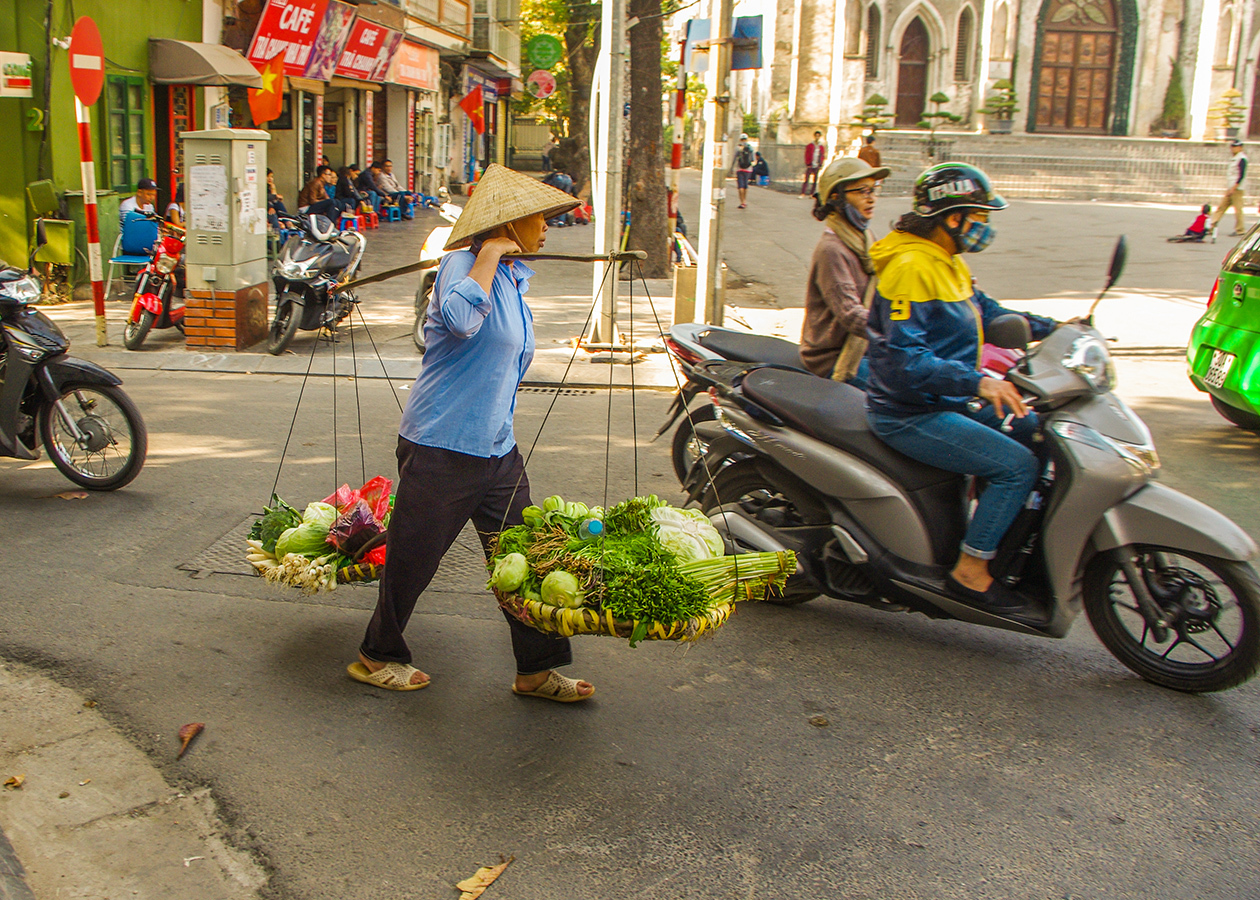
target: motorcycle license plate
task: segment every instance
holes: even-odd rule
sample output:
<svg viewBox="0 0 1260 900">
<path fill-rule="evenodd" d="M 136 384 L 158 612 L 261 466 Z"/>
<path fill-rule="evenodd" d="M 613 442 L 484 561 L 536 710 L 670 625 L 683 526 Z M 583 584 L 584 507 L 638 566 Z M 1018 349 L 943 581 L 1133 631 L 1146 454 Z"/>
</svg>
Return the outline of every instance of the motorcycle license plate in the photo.
<svg viewBox="0 0 1260 900">
<path fill-rule="evenodd" d="M 1217 388 L 1223 387 L 1224 382 L 1236 357 L 1232 354 L 1219 350 L 1213 350 L 1211 363 L 1203 378 L 1204 382 L 1209 386 Z"/>
</svg>

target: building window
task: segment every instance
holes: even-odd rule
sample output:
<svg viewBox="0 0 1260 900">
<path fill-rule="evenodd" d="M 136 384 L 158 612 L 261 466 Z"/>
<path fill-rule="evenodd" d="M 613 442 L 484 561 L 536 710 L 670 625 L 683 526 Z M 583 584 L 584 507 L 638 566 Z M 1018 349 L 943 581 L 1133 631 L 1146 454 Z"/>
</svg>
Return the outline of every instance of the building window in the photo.
<svg viewBox="0 0 1260 900">
<path fill-rule="evenodd" d="M 1009 7 L 1004 3 L 997 7 L 993 20 L 991 39 L 992 52 L 991 57 L 996 60 L 1004 60 L 1009 59 L 1008 48 Z"/>
<path fill-rule="evenodd" d="M 878 77 L 880 50 L 882 39 L 882 19 L 880 11 L 877 5 L 873 4 L 868 8 L 867 21 L 866 70 L 865 75 L 869 81 Z"/>
<path fill-rule="evenodd" d="M 107 80 L 107 97 L 108 105 L 106 146 L 109 150 L 109 184 L 116 191 L 132 193 L 138 180 L 147 176 L 145 153 L 145 84 L 143 78 L 131 76 L 109 76 Z"/>
<path fill-rule="evenodd" d="M 959 18 L 957 34 L 954 78 L 955 82 L 966 82 L 970 80 L 970 60 L 973 38 L 973 28 L 974 16 L 970 7 L 965 7 Z"/>
</svg>

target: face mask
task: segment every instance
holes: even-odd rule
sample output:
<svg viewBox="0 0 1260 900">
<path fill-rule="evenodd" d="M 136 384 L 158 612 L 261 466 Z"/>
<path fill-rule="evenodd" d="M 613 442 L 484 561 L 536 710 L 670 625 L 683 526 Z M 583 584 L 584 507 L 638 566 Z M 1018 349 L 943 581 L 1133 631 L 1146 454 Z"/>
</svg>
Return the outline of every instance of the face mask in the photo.
<svg viewBox="0 0 1260 900">
<path fill-rule="evenodd" d="M 851 204 L 845 203 L 844 208 L 844 212 L 850 223 L 860 230 L 866 230 L 869 224 L 870 219 L 862 214 Z"/>
<path fill-rule="evenodd" d="M 996 231 L 989 223 L 972 220 L 965 222 L 963 227 L 952 233 L 955 241 L 961 252 L 974 253 L 982 251 L 991 244 L 996 235 Z"/>
</svg>

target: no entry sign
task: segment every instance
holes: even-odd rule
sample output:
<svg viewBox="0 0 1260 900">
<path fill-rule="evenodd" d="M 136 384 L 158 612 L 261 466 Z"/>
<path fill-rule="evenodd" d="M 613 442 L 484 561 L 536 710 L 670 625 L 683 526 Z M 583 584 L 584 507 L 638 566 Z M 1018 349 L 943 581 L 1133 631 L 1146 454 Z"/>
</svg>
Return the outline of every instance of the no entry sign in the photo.
<svg viewBox="0 0 1260 900">
<path fill-rule="evenodd" d="M 92 106 L 99 97 L 104 84 L 105 68 L 102 39 L 96 23 L 85 15 L 77 20 L 72 31 L 69 48 L 69 57 L 71 80 L 75 95 L 84 106 Z"/>
</svg>

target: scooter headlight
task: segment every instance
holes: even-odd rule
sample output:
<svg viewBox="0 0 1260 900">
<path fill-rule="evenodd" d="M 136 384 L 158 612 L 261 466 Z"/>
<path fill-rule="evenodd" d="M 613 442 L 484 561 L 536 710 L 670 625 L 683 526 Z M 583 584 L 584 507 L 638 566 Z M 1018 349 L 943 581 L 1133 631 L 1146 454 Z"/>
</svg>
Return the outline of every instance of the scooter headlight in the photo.
<svg viewBox="0 0 1260 900">
<path fill-rule="evenodd" d="M 167 255 L 160 255 L 155 263 L 155 267 L 161 274 L 170 274 L 176 267 L 178 260 L 174 257 Z"/>
<path fill-rule="evenodd" d="M 1115 368 L 1110 354 L 1104 342 L 1093 335 L 1086 334 L 1076 339 L 1062 361 L 1063 366 L 1081 376 L 1095 393 L 1102 393 L 1112 390 L 1116 384 Z"/>
<path fill-rule="evenodd" d="M 0 294 L 6 298 L 24 304 L 37 302 L 43 292 L 39 284 L 33 277 L 27 276 L 4 284 L 0 288 Z"/>
<path fill-rule="evenodd" d="M 317 257 L 308 260 L 298 261 L 290 259 L 282 260 L 278 265 L 278 270 L 281 275 L 287 279 L 292 280 L 306 280 L 309 276 L 312 265 L 317 261 Z"/>
</svg>

